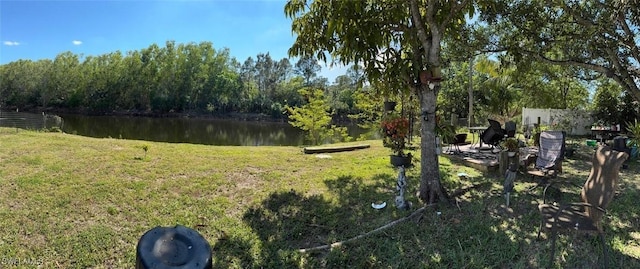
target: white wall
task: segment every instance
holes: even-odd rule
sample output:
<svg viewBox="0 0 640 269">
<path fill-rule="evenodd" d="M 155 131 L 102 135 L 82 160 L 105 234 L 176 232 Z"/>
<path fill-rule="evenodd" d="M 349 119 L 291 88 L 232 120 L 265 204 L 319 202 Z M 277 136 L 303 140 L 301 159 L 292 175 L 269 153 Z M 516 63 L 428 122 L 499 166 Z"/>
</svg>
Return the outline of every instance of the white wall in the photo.
<svg viewBox="0 0 640 269">
<path fill-rule="evenodd" d="M 593 122 L 592 118 L 587 111 L 582 110 L 560 109 L 545 109 L 523 108 L 522 115 L 522 125 L 531 128 L 539 121 L 541 125 L 552 126 L 556 126 L 557 129 L 566 131 L 568 134 L 575 135 L 586 135 L 591 134 L 590 127 Z"/>
</svg>

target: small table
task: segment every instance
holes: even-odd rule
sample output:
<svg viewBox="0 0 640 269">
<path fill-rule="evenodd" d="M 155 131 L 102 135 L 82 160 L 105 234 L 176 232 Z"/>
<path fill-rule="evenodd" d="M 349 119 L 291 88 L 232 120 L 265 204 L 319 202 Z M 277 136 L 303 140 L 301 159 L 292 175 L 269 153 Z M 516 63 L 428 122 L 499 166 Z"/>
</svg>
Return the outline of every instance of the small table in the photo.
<svg viewBox="0 0 640 269">
<path fill-rule="evenodd" d="M 472 135 L 472 146 L 477 143 L 473 142 L 475 141 L 474 136 L 475 138 L 475 133 L 476 135 L 477 133 L 479 146 L 475 148 L 479 149 L 482 148 L 483 144 L 482 145 L 482 140 L 480 136 L 481 132 L 487 129 L 488 127 L 477 126 L 475 127 L 469 127 L 469 130 Z"/>
<path fill-rule="evenodd" d="M 620 134 L 622 132 L 619 130 L 615 130 L 595 129 L 591 129 L 592 136 L 596 139 L 599 140 L 603 143 L 607 140 L 611 139 L 616 136 Z"/>
</svg>

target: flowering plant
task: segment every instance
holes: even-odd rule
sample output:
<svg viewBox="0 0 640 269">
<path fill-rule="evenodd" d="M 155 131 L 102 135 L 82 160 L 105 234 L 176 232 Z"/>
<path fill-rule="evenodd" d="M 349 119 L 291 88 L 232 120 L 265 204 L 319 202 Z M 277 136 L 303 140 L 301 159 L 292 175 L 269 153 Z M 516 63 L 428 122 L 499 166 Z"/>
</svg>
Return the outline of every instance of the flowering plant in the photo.
<svg viewBox="0 0 640 269">
<path fill-rule="evenodd" d="M 407 119 L 402 117 L 394 116 L 389 116 L 382 120 L 381 124 L 383 135 L 383 145 L 389 148 L 398 156 L 404 156 L 404 150 L 406 146 L 405 140 L 409 132 L 409 123 Z"/>
</svg>

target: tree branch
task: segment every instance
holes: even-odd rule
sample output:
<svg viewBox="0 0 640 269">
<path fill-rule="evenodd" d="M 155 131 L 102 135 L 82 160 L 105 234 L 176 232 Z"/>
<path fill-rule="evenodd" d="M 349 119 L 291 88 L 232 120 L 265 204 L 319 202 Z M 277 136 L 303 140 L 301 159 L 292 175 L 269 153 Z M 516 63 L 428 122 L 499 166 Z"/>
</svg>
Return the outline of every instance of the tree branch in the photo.
<svg viewBox="0 0 640 269">
<path fill-rule="evenodd" d="M 528 54 L 541 61 L 546 63 L 564 66 L 577 66 L 586 69 L 601 73 L 614 80 L 625 87 L 638 101 L 640 96 L 640 90 L 634 81 L 632 76 L 623 68 L 616 57 L 611 58 L 611 55 L 609 59 L 616 67 L 616 69 L 621 70 L 620 73 L 616 73 L 616 71 L 604 66 L 573 60 L 555 60 L 531 51 L 524 51 Z M 609 48 L 609 53 L 616 53 Z"/>
<path fill-rule="evenodd" d="M 310 248 L 300 249 L 297 251 L 304 253 L 322 250 L 330 249 L 335 247 L 339 247 L 343 245 L 360 239 L 381 231 L 394 226 L 405 221 L 414 217 L 422 213 L 429 207 L 433 206 L 435 204 L 431 204 L 418 209 L 408 216 L 399 219 L 377 228 L 364 234 L 361 234 L 355 237 L 346 240 L 324 245 L 319 246 Z"/>
<path fill-rule="evenodd" d="M 417 0 L 410 0 L 410 9 L 411 15 L 413 22 L 413 26 L 417 30 L 417 34 L 424 51 L 424 55 L 429 55 L 430 48 L 432 44 L 429 43 L 424 27 L 418 5 Z M 431 3 L 435 1 L 430 1 Z"/>
<path fill-rule="evenodd" d="M 427 8 L 425 16 L 431 35 L 431 46 L 428 54 L 428 63 L 433 67 L 439 67 L 440 65 L 439 61 L 440 51 L 441 34 L 439 26 L 435 21 L 436 7 L 435 8 L 436 1 L 428 1 Z M 420 27 L 424 27 L 421 24 Z M 417 10 L 417 3 L 416 8 Z"/>
<path fill-rule="evenodd" d="M 449 14 L 445 18 L 441 23 L 439 26 L 440 29 L 444 29 L 446 24 L 450 22 L 451 18 L 456 14 L 462 10 L 462 8 L 468 4 L 469 0 L 464 0 L 458 4 L 458 2 L 456 1 L 451 1 L 450 10 Z"/>
<path fill-rule="evenodd" d="M 627 36 L 626 41 L 623 37 L 623 44 L 624 44 L 628 47 L 631 52 L 631 53 L 637 62 L 640 62 L 640 52 L 638 47 L 634 40 L 634 34 L 630 28 L 624 16 L 624 12 L 620 12 L 619 16 L 617 18 L 623 30 Z"/>
</svg>

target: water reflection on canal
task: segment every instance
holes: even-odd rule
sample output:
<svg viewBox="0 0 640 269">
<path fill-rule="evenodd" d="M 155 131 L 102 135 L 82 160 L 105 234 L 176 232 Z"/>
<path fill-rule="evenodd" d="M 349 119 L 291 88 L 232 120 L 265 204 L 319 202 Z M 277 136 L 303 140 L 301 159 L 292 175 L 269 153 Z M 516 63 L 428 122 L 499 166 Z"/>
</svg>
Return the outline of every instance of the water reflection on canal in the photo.
<svg viewBox="0 0 640 269">
<path fill-rule="evenodd" d="M 265 122 L 219 119 L 191 118 L 161 118 L 118 116 L 90 116 L 70 114 L 61 114 L 62 122 L 61 129 L 66 133 L 99 138 L 116 138 L 138 140 L 215 145 L 262 146 L 280 145 L 285 146 L 295 146 L 306 145 L 304 133 L 300 130 L 282 122 Z M 12 112 L 0 112 L 0 126 L 34 129 L 50 128 L 56 119 L 50 115 L 44 116 L 40 114 Z M 358 137 L 364 131 L 356 126 L 351 126 L 348 133 L 354 137 Z"/>
</svg>

